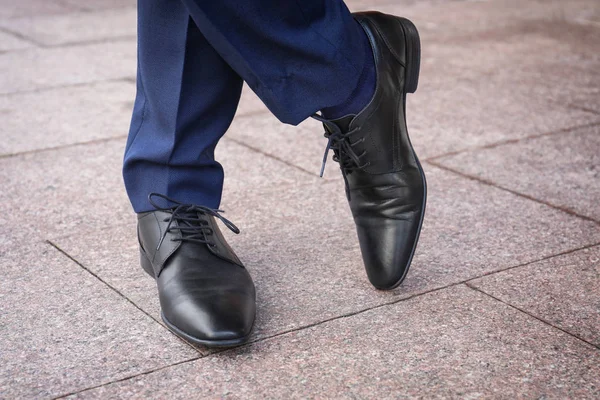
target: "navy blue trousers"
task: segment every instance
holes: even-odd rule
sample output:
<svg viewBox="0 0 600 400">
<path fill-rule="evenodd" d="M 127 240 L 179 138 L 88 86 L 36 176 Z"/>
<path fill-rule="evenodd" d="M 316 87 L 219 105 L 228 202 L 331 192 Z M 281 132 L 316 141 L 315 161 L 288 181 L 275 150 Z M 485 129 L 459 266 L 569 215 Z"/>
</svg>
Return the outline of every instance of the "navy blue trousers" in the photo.
<svg viewBox="0 0 600 400">
<path fill-rule="evenodd" d="M 284 123 L 296 125 L 317 111 L 344 102 L 355 88 L 365 60 L 363 33 L 342 0 L 138 0 L 138 56 L 137 93 L 125 153 L 123 173 L 126 188 L 134 210 L 140 212 L 152 210 L 147 198 L 150 192 L 162 193 L 185 203 L 192 203 L 217 208 L 220 202 L 224 176 L 223 168 L 214 158 L 215 147 L 230 125 L 238 105 L 244 80 L 277 118 Z"/>
</svg>

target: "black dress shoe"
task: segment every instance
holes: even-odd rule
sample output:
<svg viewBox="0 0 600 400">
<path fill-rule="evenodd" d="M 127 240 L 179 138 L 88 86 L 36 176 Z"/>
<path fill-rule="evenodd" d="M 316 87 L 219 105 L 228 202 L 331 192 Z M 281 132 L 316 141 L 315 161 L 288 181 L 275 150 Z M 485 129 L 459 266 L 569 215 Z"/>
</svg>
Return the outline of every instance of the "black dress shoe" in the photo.
<svg viewBox="0 0 600 400">
<path fill-rule="evenodd" d="M 353 14 L 369 37 L 374 54 L 377 74 L 377 84 L 375 94 L 371 101 L 360 113 L 335 120 L 327 120 L 318 115 L 314 117 L 323 122 L 329 142 L 325 153 L 324 164 L 330 148 L 334 150 L 334 160 L 339 162 L 346 185 L 346 193 L 355 222 L 366 271 L 371 282 L 376 288 L 385 290 L 397 287 L 405 278 L 415 251 L 424 215 L 426 198 L 426 183 L 424 173 L 411 144 L 406 127 L 405 112 L 406 93 L 414 93 L 417 87 L 420 61 L 420 42 L 417 30 L 409 20 L 376 12 L 366 12 Z"/>
<path fill-rule="evenodd" d="M 156 279 L 164 322 L 173 332 L 193 343 L 214 347 L 224 347 L 238 345 L 248 340 L 255 320 L 255 287 L 248 272 L 225 240 L 216 223 L 215 217 L 223 221 L 228 228 L 237 233 L 238 228 L 219 214 L 219 210 L 188 204 L 181 204 L 165 196 L 153 193 L 149 200 L 158 210 L 138 214 L 138 236 L 140 245 L 141 265 L 146 272 Z M 156 196 L 174 205 L 168 208 L 160 208 L 153 200 Z"/>
</svg>

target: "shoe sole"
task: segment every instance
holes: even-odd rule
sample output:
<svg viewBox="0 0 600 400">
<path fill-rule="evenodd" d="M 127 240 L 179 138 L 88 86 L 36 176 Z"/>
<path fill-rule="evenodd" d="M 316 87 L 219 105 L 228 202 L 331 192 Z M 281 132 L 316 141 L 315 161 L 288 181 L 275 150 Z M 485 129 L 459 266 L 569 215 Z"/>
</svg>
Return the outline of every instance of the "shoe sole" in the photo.
<svg viewBox="0 0 600 400">
<path fill-rule="evenodd" d="M 408 19 L 399 17 L 398 19 L 403 30 L 404 34 L 406 49 L 406 60 L 404 81 L 405 81 L 403 106 L 404 110 L 405 124 L 406 126 L 406 97 L 407 93 L 413 93 L 417 90 L 419 77 L 420 67 L 421 50 L 420 37 L 416 26 Z M 382 288 L 376 288 L 380 290 L 392 290 L 397 288 L 403 282 L 407 275 L 418 243 L 425 213 L 427 194 L 427 186 L 424 171 L 413 147 L 409 136 L 407 127 L 407 136 L 411 151 L 415 160 L 421 175 L 424 193 L 420 219 L 418 229 L 413 247 L 404 273 L 400 279 L 390 287 Z"/>
<path fill-rule="evenodd" d="M 234 339 L 222 340 L 212 340 L 200 339 L 190 335 L 181 330 L 168 321 L 161 309 L 161 318 L 169 330 L 170 330 L 175 334 L 185 340 L 193 344 L 202 345 L 208 347 L 222 348 L 225 347 L 233 347 L 241 345 L 247 342 L 251 335 L 251 334 L 246 335 L 246 336 Z M 156 280 L 153 267 L 150 261 L 140 248 L 140 261 L 142 269 L 151 277 Z M 251 328 L 250 332 L 252 332 Z"/>
</svg>

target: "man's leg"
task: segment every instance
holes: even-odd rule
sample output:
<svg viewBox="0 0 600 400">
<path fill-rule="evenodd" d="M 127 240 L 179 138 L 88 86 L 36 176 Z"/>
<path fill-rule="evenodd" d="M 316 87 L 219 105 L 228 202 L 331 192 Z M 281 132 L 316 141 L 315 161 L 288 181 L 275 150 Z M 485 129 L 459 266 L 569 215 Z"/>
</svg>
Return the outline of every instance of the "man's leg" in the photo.
<svg viewBox="0 0 600 400">
<path fill-rule="evenodd" d="M 341 105 L 346 107 L 331 110 L 334 115 L 346 108 L 359 112 L 372 97 L 375 85 L 375 75 L 373 58 L 367 37 L 342 0 L 299 0 L 295 1 L 257 0 L 242 1 L 234 0 L 213 1 L 207 0 L 182 0 L 205 37 L 235 71 L 242 77 L 276 117 L 285 123 L 297 124 L 317 111 Z"/>
<path fill-rule="evenodd" d="M 425 212 L 426 190 L 425 176 L 408 136 L 405 114 L 406 94 L 416 91 L 420 61 L 420 40 L 415 26 L 404 18 L 378 13 L 360 13 L 352 15 L 341 0 L 305 0 L 287 1 L 265 0 L 237 1 L 182 0 L 208 41 L 250 86 L 281 121 L 295 125 L 320 109 L 329 141 L 327 149 L 333 149 L 344 176 L 346 192 L 354 218 L 367 273 L 372 284 L 379 289 L 394 289 L 405 279 L 414 254 Z"/>
<path fill-rule="evenodd" d="M 218 141 L 229 127 L 238 105 L 243 81 L 208 43 L 191 18 L 182 2 L 169 0 L 138 0 L 138 61 L 137 94 L 125 155 L 123 172 L 126 188 L 134 209 L 137 213 L 153 209 L 148 202 L 148 193 L 157 192 L 187 203 L 199 204 L 213 208 L 219 207 L 223 183 L 223 171 L 221 166 L 214 158 L 214 150 Z"/>
<path fill-rule="evenodd" d="M 251 277 L 220 232 L 216 220 L 221 219 L 229 229 L 238 232 L 237 228 L 215 210 L 219 205 L 223 182 L 223 169 L 214 159 L 214 149 L 219 139 L 228 128 L 235 113 L 241 92 L 242 80 L 209 44 L 191 19 L 187 10 L 181 2 L 173 0 L 138 0 L 138 61 L 137 96 L 125 156 L 123 173 L 127 191 L 134 209 L 138 214 L 138 236 L 142 268 L 157 281 L 162 317 L 166 325 L 177 334 L 189 341 L 210 346 L 228 346 L 240 344 L 248 339 L 255 317 L 255 290 Z"/>
</svg>

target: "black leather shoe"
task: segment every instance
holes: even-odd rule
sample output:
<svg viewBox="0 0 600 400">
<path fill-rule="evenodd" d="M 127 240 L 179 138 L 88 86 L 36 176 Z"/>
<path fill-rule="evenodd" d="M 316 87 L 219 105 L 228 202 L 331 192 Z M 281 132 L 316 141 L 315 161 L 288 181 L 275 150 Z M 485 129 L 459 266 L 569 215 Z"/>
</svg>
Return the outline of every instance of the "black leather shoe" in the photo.
<svg viewBox="0 0 600 400">
<path fill-rule="evenodd" d="M 353 14 L 369 37 L 374 53 L 377 75 L 376 91 L 371 101 L 360 113 L 331 121 L 318 116 L 314 117 L 323 122 L 329 142 L 325 153 L 324 164 L 330 148 L 334 150 L 334 160 L 339 162 L 346 185 L 346 193 L 355 222 L 366 271 L 371 282 L 376 288 L 385 290 L 397 287 L 405 278 L 415 251 L 424 215 L 426 199 L 426 183 L 424 173 L 411 144 L 406 127 L 405 112 L 406 94 L 416 92 L 420 62 L 420 42 L 417 30 L 409 20 L 376 12 L 366 12 Z"/>
<path fill-rule="evenodd" d="M 179 203 L 165 196 L 153 193 L 149 200 L 158 210 L 138 214 L 138 236 L 140 245 L 141 265 L 157 282 L 163 321 L 174 333 L 193 343 L 214 347 L 224 347 L 238 345 L 248 340 L 255 320 L 255 287 L 248 272 L 225 240 L 216 223 L 215 217 L 223 221 L 228 228 L 237 233 L 238 228 L 219 214 L 220 211 L 200 206 Z M 172 203 L 173 207 L 161 208 L 152 200 L 157 197 Z"/>
</svg>

